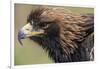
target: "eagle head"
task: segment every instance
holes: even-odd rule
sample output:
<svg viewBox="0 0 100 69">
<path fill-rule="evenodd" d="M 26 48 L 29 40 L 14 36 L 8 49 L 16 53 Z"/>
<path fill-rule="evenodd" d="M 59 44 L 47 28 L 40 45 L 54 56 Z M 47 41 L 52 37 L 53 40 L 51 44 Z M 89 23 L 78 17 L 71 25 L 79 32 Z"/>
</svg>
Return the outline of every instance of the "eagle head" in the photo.
<svg viewBox="0 0 100 69">
<path fill-rule="evenodd" d="M 54 37 L 52 38 L 57 37 L 58 37 L 60 32 L 60 27 L 59 20 L 56 19 L 58 18 L 54 16 L 54 10 L 53 12 L 50 8 L 44 7 L 40 7 L 38 8 L 33 11 L 32 10 L 27 19 L 27 24 L 23 27 L 22 27 L 18 33 L 18 39 L 21 44 L 22 44 L 21 41 L 21 39 L 27 38 L 30 37 L 28 38 L 35 37 L 45 37 L 43 36 Z"/>
</svg>

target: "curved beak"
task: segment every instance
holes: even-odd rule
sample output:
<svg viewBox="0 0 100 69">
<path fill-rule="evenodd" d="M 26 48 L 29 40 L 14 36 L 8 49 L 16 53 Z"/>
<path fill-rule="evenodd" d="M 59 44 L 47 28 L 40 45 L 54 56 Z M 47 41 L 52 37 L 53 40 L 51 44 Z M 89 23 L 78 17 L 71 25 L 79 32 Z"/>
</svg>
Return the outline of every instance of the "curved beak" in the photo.
<svg viewBox="0 0 100 69">
<path fill-rule="evenodd" d="M 18 34 L 18 40 L 21 45 L 23 45 L 21 41 L 21 39 L 24 39 L 25 38 L 25 34 L 21 31 L 19 31 Z"/>
<path fill-rule="evenodd" d="M 35 36 L 45 33 L 44 32 L 43 30 L 39 30 L 37 31 L 32 29 L 32 25 L 30 25 L 29 23 L 23 27 L 18 33 L 18 40 L 21 45 L 23 45 L 21 41 L 21 39 L 24 39 L 28 37 Z"/>
</svg>

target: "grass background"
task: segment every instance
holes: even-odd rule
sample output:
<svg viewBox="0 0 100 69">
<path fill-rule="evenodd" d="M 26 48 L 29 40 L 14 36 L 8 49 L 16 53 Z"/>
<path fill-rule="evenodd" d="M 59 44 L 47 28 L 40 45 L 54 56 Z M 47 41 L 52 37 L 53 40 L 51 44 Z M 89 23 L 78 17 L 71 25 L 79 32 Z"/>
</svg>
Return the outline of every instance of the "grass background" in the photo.
<svg viewBox="0 0 100 69">
<path fill-rule="evenodd" d="M 15 8 L 14 19 L 15 23 L 14 21 L 15 25 L 15 33 L 14 33 L 15 35 L 14 40 L 15 38 L 14 43 L 15 41 L 14 45 L 15 43 L 14 48 L 14 64 L 17 65 L 24 65 L 35 64 L 54 63 L 52 59 L 49 58 L 47 52 L 44 52 L 46 51 L 42 49 L 38 44 L 34 42 L 29 39 L 26 39 L 22 40 L 23 44 L 23 46 L 20 45 L 17 39 L 17 35 L 20 28 L 24 26 L 26 23 L 27 17 L 31 10 L 36 8 L 38 6 L 34 5 L 22 4 L 15 4 Z M 63 8 L 71 10 L 73 13 L 84 13 L 82 14 L 87 13 L 93 13 L 94 11 L 94 9 L 93 8 L 89 8 L 75 7 L 63 7 Z"/>
</svg>

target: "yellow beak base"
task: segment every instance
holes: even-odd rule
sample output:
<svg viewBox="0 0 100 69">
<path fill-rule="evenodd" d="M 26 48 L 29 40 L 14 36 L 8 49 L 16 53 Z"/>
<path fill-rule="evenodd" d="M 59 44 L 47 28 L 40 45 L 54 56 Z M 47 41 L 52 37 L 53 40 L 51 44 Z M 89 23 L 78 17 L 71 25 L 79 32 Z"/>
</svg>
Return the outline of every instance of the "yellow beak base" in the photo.
<svg viewBox="0 0 100 69">
<path fill-rule="evenodd" d="M 43 34 L 43 32 L 31 32 L 30 34 L 31 36 L 35 36 L 41 34 Z"/>
</svg>

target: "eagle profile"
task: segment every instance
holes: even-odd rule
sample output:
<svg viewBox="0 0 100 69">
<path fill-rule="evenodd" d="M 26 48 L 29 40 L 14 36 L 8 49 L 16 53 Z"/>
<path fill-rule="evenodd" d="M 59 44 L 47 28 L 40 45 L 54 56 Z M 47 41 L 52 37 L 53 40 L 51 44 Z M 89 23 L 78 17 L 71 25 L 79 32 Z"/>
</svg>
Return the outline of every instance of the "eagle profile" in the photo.
<svg viewBox="0 0 100 69">
<path fill-rule="evenodd" d="M 35 9 L 35 10 L 30 13 L 27 19 L 27 24 L 22 28 L 21 29 L 18 33 L 18 39 L 21 44 L 21 39 L 29 38 L 34 41 L 40 44 L 41 47 L 48 52 L 49 57 L 53 59 L 55 63 L 70 62 L 87 61 L 94 60 L 94 53 L 93 49 L 94 45 L 94 15 L 92 14 L 82 14 L 72 13 L 71 11 L 62 9 L 60 8 L 43 7 L 45 6 L 41 7 L 39 7 Z"/>
</svg>

